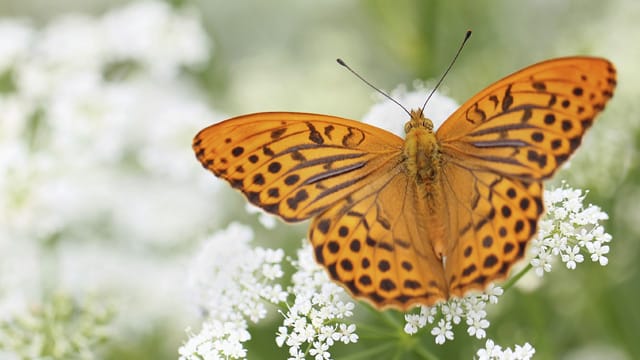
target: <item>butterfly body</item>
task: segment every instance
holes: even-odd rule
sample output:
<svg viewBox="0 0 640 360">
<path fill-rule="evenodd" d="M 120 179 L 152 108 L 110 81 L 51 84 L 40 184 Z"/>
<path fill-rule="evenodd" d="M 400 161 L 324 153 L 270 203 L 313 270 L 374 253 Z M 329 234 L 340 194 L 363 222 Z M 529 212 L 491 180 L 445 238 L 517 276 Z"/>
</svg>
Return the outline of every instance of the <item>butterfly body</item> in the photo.
<svg viewBox="0 0 640 360">
<path fill-rule="evenodd" d="M 300 221 L 312 218 L 308 236 L 319 264 L 354 296 L 369 301 L 376 307 L 406 309 L 415 305 L 429 305 L 476 290 L 482 290 L 491 282 L 506 278 L 514 263 L 524 257 L 526 246 L 537 230 L 537 222 L 543 212 L 542 180 L 549 178 L 580 144 L 585 132 L 613 94 L 617 79 L 613 65 L 605 59 L 585 57 L 568 57 L 538 63 L 499 80 L 468 100 L 435 131 L 432 122 L 424 117 L 421 110 L 413 110 L 405 128 L 405 139 L 375 127 L 352 120 L 326 115 L 284 112 L 257 113 L 230 119 L 203 129 L 194 139 L 193 148 L 202 165 L 243 193 L 251 203 L 288 221 Z"/>
</svg>

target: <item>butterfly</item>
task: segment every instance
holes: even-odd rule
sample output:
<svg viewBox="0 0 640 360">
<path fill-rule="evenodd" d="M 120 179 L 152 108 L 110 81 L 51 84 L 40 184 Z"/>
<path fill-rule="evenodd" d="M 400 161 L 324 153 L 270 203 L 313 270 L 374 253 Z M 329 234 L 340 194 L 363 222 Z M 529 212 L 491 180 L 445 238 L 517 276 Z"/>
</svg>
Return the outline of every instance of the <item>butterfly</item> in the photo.
<svg viewBox="0 0 640 360">
<path fill-rule="evenodd" d="M 352 296 L 365 300 L 380 309 L 389 307 L 404 310 L 416 305 L 430 305 L 486 288 L 490 283 L 506 278 L 514 263 L 523 258 L 527 244 L 537 231 L 537 221 L 544 212 L 542 180 L 549 179 L 581 143 L 584 134 L 612 96 L 616 83 L 616 69 L 608 60 L 594 57 L 566 57 L 541 62 L 514 73 L 492 84 L 467 101 L 436 130 L 420 109 L 412 110 L 405 126 L 405 139 L 379 128 L 353 120 L 327 115 L 287 112 L 266 112 L 239 116 L 207 127 L 194 136 L 193 149 L 202 165 L 243 193 L 251 203 L 291 223 L 312 218 L 308 236 L 318 263 L 325 268 L 332 279 L 346 288 Z"/>
</svg>

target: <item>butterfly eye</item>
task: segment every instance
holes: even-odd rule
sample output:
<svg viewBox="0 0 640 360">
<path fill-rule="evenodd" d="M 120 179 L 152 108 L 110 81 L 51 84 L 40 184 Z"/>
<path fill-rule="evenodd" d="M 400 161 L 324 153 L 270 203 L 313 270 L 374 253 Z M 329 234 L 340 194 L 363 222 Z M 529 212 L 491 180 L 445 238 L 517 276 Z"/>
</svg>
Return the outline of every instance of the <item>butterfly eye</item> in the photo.
<svg viewBox="0 0 640 360">
<path fill-rule="evenodd" d="M 409 133 L 409 131 L 413 128 L 413 124 L 412 121 L 407 121 L 409 122 L 406 122 L 404 126 L 404 130 L 405 134 Z"/>
<path fill-rule="evenodd" d="M 433 130 L 433 123 L 430 119 L 424 118 L 422 118 L 421 121 L 421 126 L 425 128 L 430 131 Z"/>
</svg>

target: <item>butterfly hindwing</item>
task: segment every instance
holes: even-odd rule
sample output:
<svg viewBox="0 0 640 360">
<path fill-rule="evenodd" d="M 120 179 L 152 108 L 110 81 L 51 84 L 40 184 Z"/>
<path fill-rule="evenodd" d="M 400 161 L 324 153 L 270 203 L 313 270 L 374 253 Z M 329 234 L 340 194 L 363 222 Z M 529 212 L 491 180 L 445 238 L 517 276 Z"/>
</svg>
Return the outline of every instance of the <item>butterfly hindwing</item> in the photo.
<svg viewBox="0 0 640 360">
<path fill-rule="evenodd" d="M 489 283 L 506 278 L 512 265 L 524 256 L 527 243 L 537 230 L 537 221 L 543 211 L 542 187 L 540 182 L 525 182 L 485 170 L 470 169 L 459 163 L 451 163 L 443 169 L 445 175 L 443 183 L 445 198 L 444 217 L 448 231 L 446 235 L 448 245 L 445 272 L 450 288 L 451 295 L 462 296 L 470 289 L 483 290 Z"/>
<path fill-rule="evenodd" d="M 402 139 L 386 131 L 351 120 L 323 115 L 296 113 L 278 113 L 274 112 L 246 115 L 215 124 L 201 131 L 194 139 L 193 148 L 203 166 L 230 183 L 232 187 L 241 190 L 250 202 L 288 221 L 299 221 L 309 218 L 335 203 L 375 177 L 380 166 L 402 150 Z"/>
<path fill-rule="evenodd" d="M 353 296 L 367 300 L 379 308 L 390 307 L 406 309 L 415 304 L 431 305 L 449 296 L 442 263 L 434 252 L 428 229 L 436 225 L 429 221 L 427 205 L 417 193 L 415 180 L 408 178 L 402 164 L 386 167 L 370 182 L 317 216 L 310 226 L 309 238 L 314 249 L 317 261 L 326 268 L 332 278 L 345 286 Z"/>
<path fill-rule="evenodd" d="M 603 110 L 607 101 L 612 97 L 616 82 L 616 74 L 613 65 L 605 59 L 584 57 L 569 57 L 541 62 L 510 75 L 488 87 L 461 106 L 437 131 L 437 135 L 442 144 L 443 152 L 463 160 L 468 167 L 493 169 L 502 174 L 531 181 L 549 178 L 569 157 L 580 144 L 585 131 L 590 127 L 596 115 Z"/>
</svg>

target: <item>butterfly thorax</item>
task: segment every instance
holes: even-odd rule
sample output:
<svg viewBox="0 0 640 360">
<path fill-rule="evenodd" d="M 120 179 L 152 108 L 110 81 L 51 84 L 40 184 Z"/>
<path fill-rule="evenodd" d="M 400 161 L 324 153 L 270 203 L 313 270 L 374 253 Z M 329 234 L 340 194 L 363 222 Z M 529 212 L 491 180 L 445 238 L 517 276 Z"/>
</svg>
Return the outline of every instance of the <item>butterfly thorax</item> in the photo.
<svg viewBox="0 0 640 360">
<path fill-rule="evenodd" d="M 405 124 L 406 137 L 403 152 L 409 177 L 415 179 L 418 185 L 429 185 L 435 183 L 438 178 L 441 161 L 440 148 L 433 129 L 433 125 L 432 121 L 424 117 L 421 109 L 411 110 L 411 120 Z"/>
</svg>

